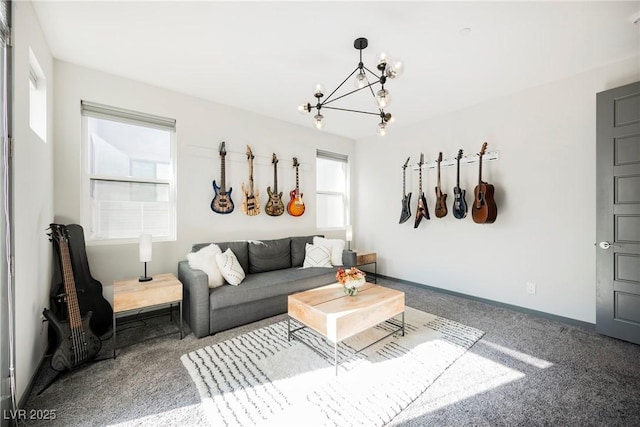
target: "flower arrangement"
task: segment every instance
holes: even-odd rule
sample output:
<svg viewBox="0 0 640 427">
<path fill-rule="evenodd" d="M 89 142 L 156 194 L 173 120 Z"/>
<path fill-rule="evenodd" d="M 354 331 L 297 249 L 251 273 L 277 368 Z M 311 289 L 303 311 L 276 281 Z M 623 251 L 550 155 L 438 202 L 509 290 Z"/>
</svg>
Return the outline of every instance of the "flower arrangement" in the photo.
<svg viewBox="0 0 640 427">
<path fill-rule="evenodd" d="M 358 290 L 365 282 L 365 278 L 366 274 L 357 268 L 353 267 L 348 269 L 339 268 L 336 274 L 336 278 L 339 283 L 343 285 L 345 293 L 352 296 L 356 294 Z"/>
</svg>

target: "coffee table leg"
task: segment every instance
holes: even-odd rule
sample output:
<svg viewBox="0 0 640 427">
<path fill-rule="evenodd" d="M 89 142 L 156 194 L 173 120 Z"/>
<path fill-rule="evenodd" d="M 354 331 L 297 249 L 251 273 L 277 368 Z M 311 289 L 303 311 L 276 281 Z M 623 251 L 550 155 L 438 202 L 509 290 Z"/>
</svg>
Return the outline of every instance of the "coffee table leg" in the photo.
<svg viewBox="0 0 640 427">
<path fill-rule="evenodd" d="M 405 336 L 405 313 L 403 310 L 402 315 L 402 336 Z"/>
<path fill-rule="evenodd" d="M 113 330 L 112 335 L 113 341 L 112 339 L 113 349 L 113 357 L 115 360 L 116 356 L 116 315 L 114 312 L 113 317 Z"/>
<path fill-rule="evenodd" d="M 288 317 L 287 321 L 288 325 L 288 331 L 287 336 L 289 342 L 291 338 L 291 325 L 290 327 L 291 321 L 291 317 Z"/>
<path fill-rule="evenodd" d="M 335 343 L 334 344 L 334 358 L 335 374 L 337 377 L 338 371 L 338 357 L 337 346 L 338 346 L 337 342 Z"/>
</svg>

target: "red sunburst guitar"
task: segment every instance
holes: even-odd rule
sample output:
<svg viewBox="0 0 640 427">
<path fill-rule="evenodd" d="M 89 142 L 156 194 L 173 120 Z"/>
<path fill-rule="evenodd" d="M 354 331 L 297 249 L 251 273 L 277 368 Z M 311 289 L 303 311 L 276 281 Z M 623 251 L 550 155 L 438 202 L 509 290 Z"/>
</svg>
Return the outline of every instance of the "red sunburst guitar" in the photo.
<svg viewBox="0 0 640 427">
<path fill-rule="evenodd" d="M 300 192 L 299 187 L 299 174 L 298 170 L 299 166 L 298 160 L 295 156 L 293 159 L 293 166 L 296 172 L 296 185 L 295 189 L 290 192 L 290 200 L 287 206 L 287 210 L 290 215 L 296 217 L 303 215 L 305 211 L 305 207 L 304 203 L 302 199 L 303 193 Z"/>
</svg>

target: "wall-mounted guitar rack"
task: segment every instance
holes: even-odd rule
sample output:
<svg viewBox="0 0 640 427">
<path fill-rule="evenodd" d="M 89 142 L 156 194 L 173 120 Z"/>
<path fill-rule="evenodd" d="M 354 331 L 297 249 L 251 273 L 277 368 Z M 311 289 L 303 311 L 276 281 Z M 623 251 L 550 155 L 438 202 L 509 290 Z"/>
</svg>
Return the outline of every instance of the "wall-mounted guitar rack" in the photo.
<svg viewBox="0 0 640 427">
<path fill-rule="evenodd" d="M 483 162 L 490 161 L 494 161 L 499 160 L 499 151 L 487 151 L 483 156 Z M 460 160 L 460 164 L 467 164 L 476 163 L 479 161 L 479 157 L 477 154 L 472 156 L 463 156 Z M 443 159 L 441 163 L 441 167 L 446 167 L 457 166 L 457 162 L 456 157 L 452 159 Z M 432 161 L 430 162 L 425 162 L 422 167 L 425 169 L 432 169 L 437 167 L 437 161 Z M 416 171 L 419 170 L 419 166 L 416 164 L 414 164 L 412 169 Z"/>
</svg>

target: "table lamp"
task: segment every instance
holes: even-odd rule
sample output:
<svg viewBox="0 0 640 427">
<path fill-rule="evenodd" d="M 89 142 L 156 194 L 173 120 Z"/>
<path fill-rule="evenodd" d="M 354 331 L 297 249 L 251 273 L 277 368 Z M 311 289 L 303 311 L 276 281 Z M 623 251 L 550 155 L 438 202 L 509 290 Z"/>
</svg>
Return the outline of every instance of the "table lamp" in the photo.
<svg viewBox="0 0 640 427">
<path fill-rule="evenodd" d="M 150 262 L 152 259 L 152 236 L 149 234 L 143 234 L 140 236 L 139 253 L 139 260 L 144 263 L 144 275 L 139 278 L 139 282 L 144 282 L 151 281 L 152 277 L 147 277 L 147 262 Z"/>
</svg>

